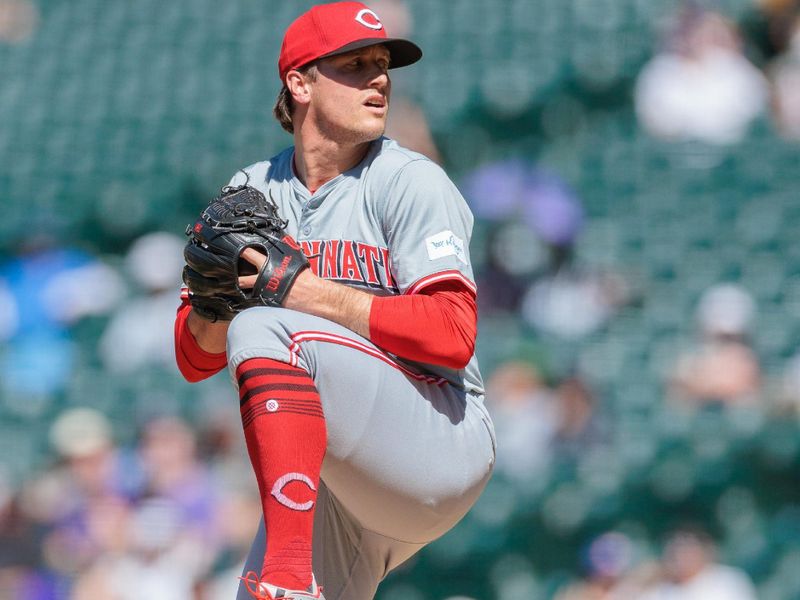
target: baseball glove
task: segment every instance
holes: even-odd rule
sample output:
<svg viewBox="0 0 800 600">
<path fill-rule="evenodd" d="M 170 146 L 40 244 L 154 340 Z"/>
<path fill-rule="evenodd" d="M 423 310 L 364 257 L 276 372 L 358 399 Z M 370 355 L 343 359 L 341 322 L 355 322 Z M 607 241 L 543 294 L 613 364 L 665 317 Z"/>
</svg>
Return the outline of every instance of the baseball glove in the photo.
<svg viewBox="0 0 800 600">
<path fill-rule="evenodd" d="M 285 232 L 286 222 L 280 218 L 276 204 L 252 186 L 223 187 L 220 195 L 213 200 L 194 223 L 187 226 L 186 233 L 189 239 L 184 249 L 185 266 L 182 279 L 189 289 L 189 299 L 194 311 L 210 321 L 231 320 L 238 312 L 253 306 L 280 306 L 299 273 L 309 266 L 308 260 L 297 243 Z M 245 248 L 254 248 L 268 258 L 259 271 L 241 256 Z M 242 288 L 239 283 L 239 277 L 258 274 L 253 288 Z"/>
</svg>

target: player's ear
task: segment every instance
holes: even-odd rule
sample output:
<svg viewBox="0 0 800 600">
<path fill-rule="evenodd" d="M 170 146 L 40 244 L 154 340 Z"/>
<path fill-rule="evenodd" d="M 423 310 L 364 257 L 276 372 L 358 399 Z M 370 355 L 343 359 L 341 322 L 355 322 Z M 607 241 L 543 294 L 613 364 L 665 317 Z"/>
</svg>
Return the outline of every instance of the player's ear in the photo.
<svg viewBox="0 0 800 600">
<path fill-rule="evenodd" d="M 285 77 L 285 84 L 295 102 L 299 104 L 309 104 L 311 92 L 310 87 L 311 79 L 297 70 L 290 70 Z"/>
</svg>

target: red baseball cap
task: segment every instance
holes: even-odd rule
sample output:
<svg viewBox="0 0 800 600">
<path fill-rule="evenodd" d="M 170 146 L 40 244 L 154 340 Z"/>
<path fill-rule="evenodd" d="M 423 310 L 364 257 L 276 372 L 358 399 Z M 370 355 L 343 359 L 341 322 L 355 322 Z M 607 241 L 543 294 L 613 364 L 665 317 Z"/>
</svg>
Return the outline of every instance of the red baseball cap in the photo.
<svg viewBox="0 0 800 600">
<path fill-rule="evenodd" d="M 299 68 L 317 59 L 341 54 L 372 45 L 384 44 L 390 52 L 390 68 L 406 66 L 418 61 L 422 56 L 422 51 L 416 44 L 404 39 L 390 38 L 376 13 L 360 2 L 346 1 L 319 5 L 315 6 L 292 22 L 285 32 L 278 63 L 279 74 L 282 82 L 289 70 Z"/>
</svg>

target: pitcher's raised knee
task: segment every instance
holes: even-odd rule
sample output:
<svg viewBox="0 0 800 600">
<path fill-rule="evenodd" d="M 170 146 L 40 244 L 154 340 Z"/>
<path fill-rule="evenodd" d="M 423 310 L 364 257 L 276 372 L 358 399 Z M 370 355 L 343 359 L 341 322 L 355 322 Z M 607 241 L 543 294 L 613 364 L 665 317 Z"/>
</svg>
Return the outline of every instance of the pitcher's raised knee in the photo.
<svg viewBox="0 0 800 600">
<path fill-rule="evenodd" d="M 236 367 L 247 359 L 256 358 L 269 358 L 285 362 L 289 362 L 291 358 L 289 348 L 293 331 L 292 316 L 294 312 L 283 308 L 263 307 L 255 307 L 244 311 L 235 317 L 231 322 L 227 336 L 227 352 L 229 369 L 235 371 Z"/>
</svg>

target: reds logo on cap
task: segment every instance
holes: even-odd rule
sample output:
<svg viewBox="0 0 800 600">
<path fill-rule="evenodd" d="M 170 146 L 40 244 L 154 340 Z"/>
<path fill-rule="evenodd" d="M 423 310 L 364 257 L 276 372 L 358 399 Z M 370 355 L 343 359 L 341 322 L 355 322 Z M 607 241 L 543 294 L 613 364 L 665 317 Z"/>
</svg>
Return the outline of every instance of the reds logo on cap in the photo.
<svg viewBox="0 0 800 600">
<path fill-rule="evenodd" d="M 371 10 L 366 8 L 359 11 L 355 18 L 356 21 L 369 28 L 375 30 L 380 30 L 383 26 L 377 14 Z"/>
<path fill-rule="evenodd" d="M 345 1 L 318 5 L 313 7 L 290 24 L 285 33 L 279 57 L 278 65 L 279 75 L 282 81 L 290 70 L 300 68 L 318 59 L 345 53 L 373 45 L 382 44 L 390 51 L 390 68 L 400 67 L 412 64 L 421 58 L 422 52 L 416 44 L 407 40 L 388 37 L 385 27 L 376 13 L 360 2 Z"/>
</svg>

